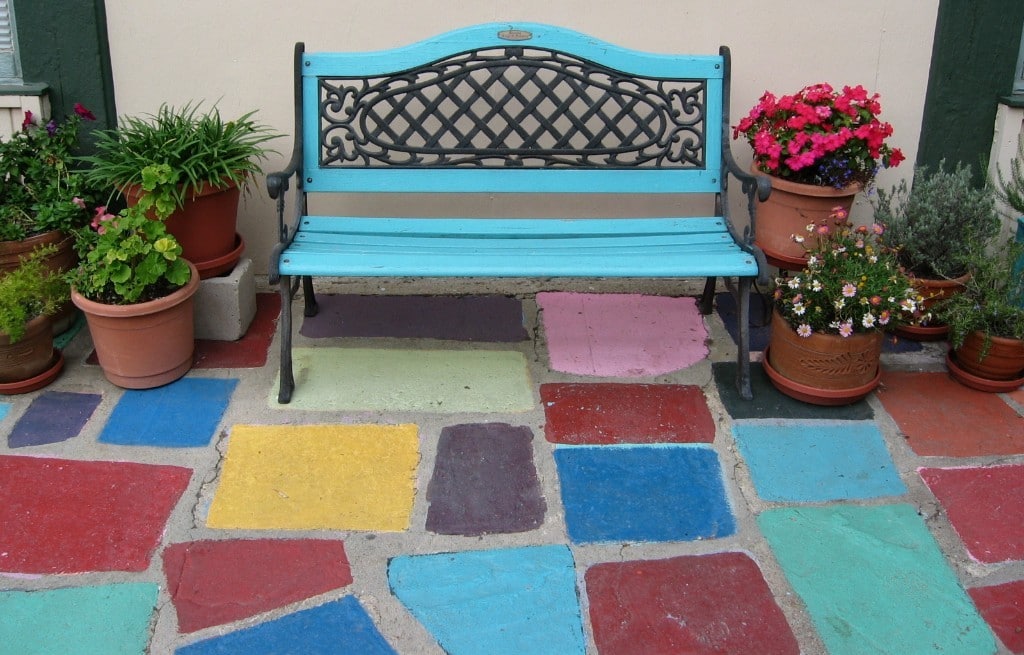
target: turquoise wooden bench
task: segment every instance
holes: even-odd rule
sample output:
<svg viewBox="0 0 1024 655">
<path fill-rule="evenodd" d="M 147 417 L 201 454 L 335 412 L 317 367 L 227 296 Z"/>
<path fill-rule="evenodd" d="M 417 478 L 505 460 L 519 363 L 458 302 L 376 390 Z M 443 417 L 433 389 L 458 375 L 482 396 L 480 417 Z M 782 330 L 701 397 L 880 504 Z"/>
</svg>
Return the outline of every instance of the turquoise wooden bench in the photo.
<svg viewBox="0 0 1024 655">
<path fill-rule="evenodd" d="M 312 277 L 407 276 L 707 278 L 699 307 L 710 313 L 717 277 L 736 295 L 740 330 L 737 383 L 743 398 L 751 398 L 748 320 L 751 282 L 767 278 L 764 256 L 753 244 L 754 199 L 771 193 L 767 178 L 753 176 L 738 167 L 729 150 L 729 50 L 723 46 L 716 56 L 652 54 L 621 48 L 569 30 L 537 24 L 490 24 L 458 30 L 406 47 L 387 51 L 306 53 L 302 43 L 295 47 L 295 144 L 287 169 L 267 176 L 268 192 L 277 202 L 280 241 L 272 251 L 268 280 L 280 286 L 282 301 L 279 402 L 288 403 L 293 393 L 291 304 L 301 280 L 307 317 L 317 313 Z M 650 218 L 443 218 L 310 215 L 306 210 L 308 194 L 356 193 L 636 193 L 707 197 L 705 215 Z M 751 216 L 749 227 L 740 235 L 729 220 L 728 176 L 741 182 Z M 286 206 L 295 214 L 286 221 Z"/>
</svg>

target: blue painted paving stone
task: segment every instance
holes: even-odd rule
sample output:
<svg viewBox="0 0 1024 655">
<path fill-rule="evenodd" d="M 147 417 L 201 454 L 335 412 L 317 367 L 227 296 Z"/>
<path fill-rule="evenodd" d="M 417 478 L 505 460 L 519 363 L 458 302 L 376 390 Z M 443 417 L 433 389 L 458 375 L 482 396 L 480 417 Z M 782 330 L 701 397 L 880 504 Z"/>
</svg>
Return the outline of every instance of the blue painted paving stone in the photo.
<svg viewBox="0 0 1024 655">
<path fill-rule="evenodd" d="M 158 598 L 158 585 L 145 583 L 129 583 L 29 591 L 0 591 L 0 652 L 15 654 L 139 655 L 145 652 L 148 643 L 150 622 Z"/>
<path fill-rule="evenodd" d="M 644 542 L 697 540 L 728 536 L 735 532 L 735 521 L 725 491 L 721 468 L 716 452 L 707 447 L 687 445 L 661 445 L 657 446 L 588 446 L 556 448 L 554 454 L 557 467 L 569 536 L 576 543 L 631 541 Z"/>
<path fill-rule="evenodd" d="M 714 362 L 712 366 L 713 377 L 720 397 L 724 406 L 733 419 L 777 418 L 843 420 L 871 420 L 874 416 L 874 412 L 866 400 L 844 406 L 831 407 L 814 405 L 802 402 L 784 395 L 774 387 L 759 362 L 751 364 L 751 384 L 754 396 L 752 400 L 741 399 L 735 383 L 737 366 L 736 362 Z"/>
<path fill-rule="evenodd" d="M 440 436 L 436 464 L 426 493 L 430 503 L 425 529 L 440 534 L 475 536 L 491 533 L 517 533 L 537 528 L 543 523 L 546 507 L 533 459 L 533 435 L 528 427 L 497 423 L 450 426 L 443 429 Z"/>
<path fill-rule="evenodd" d="M 830 655 L 852 655 L 890 653 L 905 655 L 934 655 L 938 653 L 984 655 L 996 652 L 995 640 L 948 565 L 932 535 L 912 505 L 900 504 L 876 506 L 835 506 L 776 509 L 763 512 L 757 521 L 791 585 L 802 599 Z"/>
<path fill-rule="evenodd" d="M 101 394 L 90 394 L 47 391 L 35 398 L 15 425 L 8 437 L 8 445 L 13 448 L 40 445 L 61 442 L 77 436 L 85 425 L 102 399 Z"/>
<path fill-rule="evenodd" d="M 764 500 L 790 502 L 819 502 L 901 495 L 907 491 L 896 470 L 881 433 L 874 422 L 838 421 L 751 420 L 734 422 L 733 431 L 741 454 L 748 466 L 758 495 Z"/>
<path fill-rule="evenodd" d="M 176 655 L 396 655 L 396 651 L 385 641 L 370 617 L 355 597 L 346 596 L 338 600 L 298 612 L 239 631 L 197 642 L 177 649 Z"/>
<path fill-rule="evenodd" d="M 239 380 L 186 377 L 165 386 L 153 389 L 125 391 L 112 412 L 108 421 L 99 438 L 100 442 L 121 445 L 172 447 L 198 447 L 210 444 Z"/>
<path fill-rule="evenodd" d="M 388 576 L 392 592 L 435 638 L 443 650 L 451 655 L 582 655 L 585 651 L 573 556 L 567 546 L 559 545 L 397 557 L 389 563 Z"/>
</svg>

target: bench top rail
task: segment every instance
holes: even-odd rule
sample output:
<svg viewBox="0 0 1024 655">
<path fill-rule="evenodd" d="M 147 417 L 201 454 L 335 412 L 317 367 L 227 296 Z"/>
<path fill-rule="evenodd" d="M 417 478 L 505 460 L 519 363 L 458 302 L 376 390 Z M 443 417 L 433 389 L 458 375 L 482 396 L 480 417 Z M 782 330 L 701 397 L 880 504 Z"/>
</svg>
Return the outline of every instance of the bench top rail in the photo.
<svg viewBox="0 0 1024 655">
<path fill-rule="evenodd" d="M 728 78 L 728 57 L 721 55 L 700 56 L 647 53 L 615 46 L 569 30 L 531 23 L 482 25 L 452 32 L 403 48 L 373 52 L 301 53 L 295 58 L 301 103 L 303 184 L 306 191 L 506 192 L 720 192 L 722 184 L 723 97 Z"/>
</svg>

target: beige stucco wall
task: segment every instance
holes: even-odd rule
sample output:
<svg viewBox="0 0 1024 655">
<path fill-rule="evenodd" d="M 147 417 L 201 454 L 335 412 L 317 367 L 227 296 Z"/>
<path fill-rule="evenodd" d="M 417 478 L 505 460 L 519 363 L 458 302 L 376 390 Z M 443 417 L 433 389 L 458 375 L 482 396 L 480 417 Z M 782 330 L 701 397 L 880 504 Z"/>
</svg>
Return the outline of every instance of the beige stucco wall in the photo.
<svg viewBox="0 0 1024 655">
<path fill-rule="evenodd" d="M 290 135 L 292 123 L 292 48 L 295 41 L 305 41 L 308 50 L 374 50 L 404 45 L 451 29 L 482 22 L 536 21 L 568 27 L 626 47 L 661 52 L 715 53 L 720 44 L 730 45 L 733 53 L 733 122 L 746 113 L 764 90 L 788 94 L 809 83 L 860 84 L 881 94 L 884 117 L 895 126 L 894 143 L 914 162 L 920 128 L 938 0 L 862 0 L 856 4 L 807 0 L 762 1 L 750 0 L 617 0 L 432 0 L 424 3 L 405 0 L 287 0 L 283 2 L 245 0 L 106 0 L 117 109 L 120 115 L 152 112 L 164 101 L 176 106 L 195 99 L 216 102 L 227 117 L 255 108 L 261 120 Z M 273 208 L 260 183 L 243 205 L 240 227 L 258 272 L 265 272 L 268 251 L 276 237 Z M 460 206 L 457 214 L 504 215 L 525 208 L 545 214 L 560 213 L 562 198 L 478 198 Z M 567 213 L 663 212 L 665 199 L 620 198 L 573 202 Z M 347 209 L 399 211 L 424 204 L 428 213 L 450 212 L 451 199 L 415 198 L 383 203 L 371 198 L 356 198 Z M 266 170 L 281 168 L 290 151 L 290 140 L 281 138 Z M 884 188 L 910 172 L 910 163 L 878 177 Z M 734 141 L 734 150 L 742 163 L 751 161 L 747 144 Z M 861 198 L 854 216 L 866 216 L 868 204 Z"/>
</svg>

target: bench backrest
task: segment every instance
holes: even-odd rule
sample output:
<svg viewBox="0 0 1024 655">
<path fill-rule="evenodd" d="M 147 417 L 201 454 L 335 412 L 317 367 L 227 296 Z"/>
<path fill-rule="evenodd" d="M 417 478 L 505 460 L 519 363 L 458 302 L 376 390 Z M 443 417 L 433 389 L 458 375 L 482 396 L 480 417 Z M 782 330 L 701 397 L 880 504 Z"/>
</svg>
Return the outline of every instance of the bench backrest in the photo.
<svg viewBox="0 0 1024 655">
<path fill-rule="evenodd" d="M 305 53 L 301 43 L 296 48 L 297 141 L 301 149 L 305 191 L 512 192 L 570 192 L 719 193 L 722 189 L 722 147 L 726 143 L 729 70 L 728 49 L 715 56 L 663 55 L 624 49 L 569 30 L 536 24 L 489 24 L 458 30 L 407 47 L 377 52 Z"/>
</svg>

